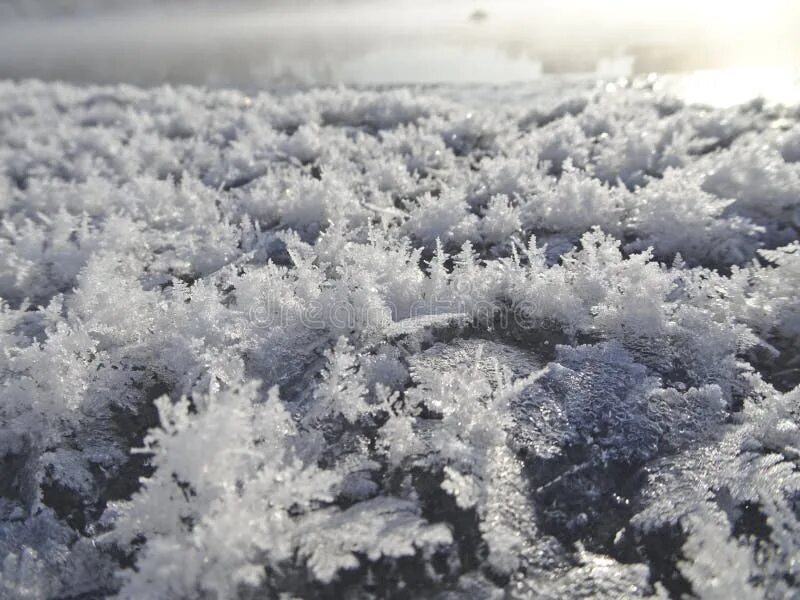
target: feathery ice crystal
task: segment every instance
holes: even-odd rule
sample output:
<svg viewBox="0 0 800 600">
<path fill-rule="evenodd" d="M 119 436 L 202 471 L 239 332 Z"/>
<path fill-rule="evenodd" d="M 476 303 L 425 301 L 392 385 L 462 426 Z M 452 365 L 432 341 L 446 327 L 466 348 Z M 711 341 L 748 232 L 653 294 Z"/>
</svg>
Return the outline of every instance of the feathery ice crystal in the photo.
<svg viewBox="0 0 800 600">
<path fill-rule="evenodd" d="M 150 90 L 4 82 L 0 86 L 0 596 L 6 598 L 255 598 L 445 598 L 796 597 L 800 588 L 800 140 L 800 110 L 755 103 L 727 110 L 683 105 L 639 83 L 610 91 L 584 83 L 517 96 L 491 110 L 472 105 L 452 89 L 316 90 L 285 97 L 186 88 Z"/>
</svg>

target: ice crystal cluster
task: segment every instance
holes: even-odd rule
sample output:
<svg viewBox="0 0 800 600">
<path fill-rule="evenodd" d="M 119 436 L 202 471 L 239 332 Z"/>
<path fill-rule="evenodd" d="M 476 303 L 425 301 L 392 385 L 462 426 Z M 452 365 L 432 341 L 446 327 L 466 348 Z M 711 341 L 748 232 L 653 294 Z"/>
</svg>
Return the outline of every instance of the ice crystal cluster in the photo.
<svg viewBox="0 0 800 600">
<path fill-rule="evenodd" d="M 755 102 L 727 110 L 685 105 L 643 83 L 599 87 L 580 83 L 528 90 L 322 89 L 286 96 L 181 88 L 139 89 L 0 82 L 0 598 L 635 598 L 639 597 L 784 598 L 800 596 L 800 235 L 800 110 Z"/>
</svg>

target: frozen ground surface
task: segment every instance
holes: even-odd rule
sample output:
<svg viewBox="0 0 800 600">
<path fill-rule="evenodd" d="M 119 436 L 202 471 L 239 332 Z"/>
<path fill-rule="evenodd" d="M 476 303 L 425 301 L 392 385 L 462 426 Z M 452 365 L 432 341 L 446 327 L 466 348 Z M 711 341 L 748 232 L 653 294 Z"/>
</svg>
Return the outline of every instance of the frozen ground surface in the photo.
<svg viewBox="0 0 800 600">
<path fill-rule="evenodd" d="M 788 598 L 799 594 L 800 394 L 800 110 L 759 101 L 723 110 L 686 106 L 653 90 L 656 82 L 598 86 L 564 80 L 558 86 L 521 88 L 323 89 L 281 97 L 189 88 L 80 87 L 38 83 L 0 83 L 0 457 L 0 596 L 6 598 L 261 598 L 621 598 L 692 595 L 704 598 Z"/>
</svg>

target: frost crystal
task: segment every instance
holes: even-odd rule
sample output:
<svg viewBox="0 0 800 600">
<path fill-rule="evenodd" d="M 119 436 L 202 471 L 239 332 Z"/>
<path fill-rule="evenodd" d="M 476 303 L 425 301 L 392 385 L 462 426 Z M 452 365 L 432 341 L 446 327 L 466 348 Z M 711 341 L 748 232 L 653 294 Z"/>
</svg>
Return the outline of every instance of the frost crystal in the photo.
<svg viewBox="0 0 800 600">
<path fill-rule="evenodd" d="M 513 94 L 491 89 L 503 110 L 475 108 L 464 93 L 442 87 L 382 90 L 318 89 L 287 96 L 189 88 L 147 90 L 0 81 L 0 596 L 7 598 L 478 598 L 797 597 L 800 586 L 800 390 L 800 111 L 757 104 L 726 110 L 684 105 L 640 81 L 610 89 L 578 82 Z"/>
</svg>

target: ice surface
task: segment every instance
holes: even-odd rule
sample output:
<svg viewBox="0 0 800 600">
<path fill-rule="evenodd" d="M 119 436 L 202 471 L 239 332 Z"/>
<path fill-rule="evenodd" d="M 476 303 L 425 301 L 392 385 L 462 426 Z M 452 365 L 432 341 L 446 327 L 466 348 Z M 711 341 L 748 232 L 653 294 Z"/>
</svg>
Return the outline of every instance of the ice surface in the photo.
<svg viewBox="0 0 800 600">
<path fill-rule="evenodd" d="M 138 88 L 0 81 L 0 596 L 12 598 L 122 597 L 129 598 L 373 597 L 377 598 L 750 597 L 783 598 L 797 596 L 800 339 L 800 109 L 760 101 L 724 109 L 682 103 L 650 79 L 601 84 L 563 79 L 542 86 L 319 89 L 285 95 L 182 87 Z"/>
</svg>

